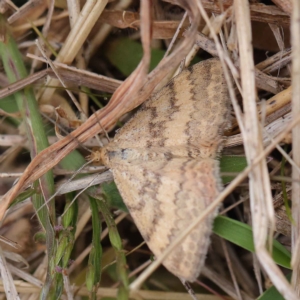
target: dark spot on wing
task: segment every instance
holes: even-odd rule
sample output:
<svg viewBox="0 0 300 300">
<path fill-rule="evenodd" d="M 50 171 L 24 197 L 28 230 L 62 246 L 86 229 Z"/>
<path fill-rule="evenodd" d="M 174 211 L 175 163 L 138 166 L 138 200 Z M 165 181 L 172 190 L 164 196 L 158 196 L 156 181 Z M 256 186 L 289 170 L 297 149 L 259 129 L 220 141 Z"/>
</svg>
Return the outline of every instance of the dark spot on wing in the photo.
<svg viewBox="0 0 300 300">
<path fill-rule="evenodd" d="M 170 160 L 174 157 L 172 153 L 170 152 L 166 152 L 165 154 L 164 152 L 164 157 L 169 161 Z"/>
</svg>

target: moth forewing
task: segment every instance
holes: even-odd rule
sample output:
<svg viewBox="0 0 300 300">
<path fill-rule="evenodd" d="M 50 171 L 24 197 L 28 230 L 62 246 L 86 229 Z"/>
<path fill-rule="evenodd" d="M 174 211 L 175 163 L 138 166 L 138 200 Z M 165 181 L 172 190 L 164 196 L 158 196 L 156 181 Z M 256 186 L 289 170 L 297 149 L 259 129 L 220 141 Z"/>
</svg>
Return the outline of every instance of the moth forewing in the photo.
<svg viewBox="0 0 300 300">
<path fill-rule="evenodd" d="M 223 132 L 229 119 L 229 105 L 230 101 L 221 65 L 217 59 L 211 59 L 202 62 L 184 71 L 173 79 L 157 93 L 144 103 L 135 116 L 119 130 L 113 140 L 101 150 L 101 161 L 112 170 L 114 179 L 125 203 L 143 237 L 154 254 L 158 256 L 168 247 L 180 232 L 196 219 L 201 212 L 212 203 L 221 190 L 219 170 L 219 164 L 216 157 L 222 146 Z M 213 220 L 218 211 L 214 211 L 211 215 L 186 237 L 181 244 L 167 258 L 163 263 L 166 268 L 175 275 L 185 280 L 194 281 L 200 273 L 207 253 Z"/>
</svg>

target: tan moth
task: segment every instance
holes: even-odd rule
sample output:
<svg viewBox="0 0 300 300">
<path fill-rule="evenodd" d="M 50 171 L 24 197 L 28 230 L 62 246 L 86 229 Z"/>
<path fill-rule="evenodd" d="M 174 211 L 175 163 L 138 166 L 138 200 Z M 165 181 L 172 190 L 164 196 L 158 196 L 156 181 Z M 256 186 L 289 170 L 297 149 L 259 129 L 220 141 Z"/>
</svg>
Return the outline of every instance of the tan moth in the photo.
<svg viewBox="0 0 300 300">
<path fill-rule="evenodd" d="M 220 62 L 216 59 L 209 59 L 183 71 L 158 92 L 145 102 L 135 116 L 119 130 L 113 140 L 100 151 L 101 159 L 105 166 L 111 169 L 115 181 L 123 199 L 143 237 L 154 255 L 159 256 L 181 231 L 185 228 L 214 200 L 221 190 L 221 185 L 219 171 L 219 163 L 216 157 L 222 146 L 223 132 L 228 125 L 229 113 L 229 97 Z M 185 280 L 194 281 L 198 276 L 205 259 L 209 243 L 213 220 L 217 210 L 186 237 L 182 242 L 166 259 L 162 264 L 173 274 Z"/>
</svg>

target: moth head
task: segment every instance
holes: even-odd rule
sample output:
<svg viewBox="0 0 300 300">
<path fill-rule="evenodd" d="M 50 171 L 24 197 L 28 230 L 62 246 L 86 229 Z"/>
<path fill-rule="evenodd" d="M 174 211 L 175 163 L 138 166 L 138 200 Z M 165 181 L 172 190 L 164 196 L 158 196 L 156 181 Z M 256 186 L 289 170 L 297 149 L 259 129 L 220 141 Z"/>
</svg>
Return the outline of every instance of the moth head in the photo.
<svg viewBox="0 0 300 300">
<path fill-rule="evenodd" d="M 106 149 L 104 148 L 97 148 L 97 149 L 91 152 L 91 154 L 86 157 L 86 159 L 92 162 L 99 163 L 106 165 L 107 164 L 109 159 L 107 153 Z"/>
</svg>

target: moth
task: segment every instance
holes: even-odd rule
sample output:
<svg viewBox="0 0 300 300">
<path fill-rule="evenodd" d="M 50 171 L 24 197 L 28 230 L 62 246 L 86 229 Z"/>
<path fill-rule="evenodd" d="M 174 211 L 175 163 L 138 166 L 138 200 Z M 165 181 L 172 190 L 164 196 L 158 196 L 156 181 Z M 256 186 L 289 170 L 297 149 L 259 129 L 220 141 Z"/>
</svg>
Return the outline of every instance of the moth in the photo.
<svg viewBox="0 0 300 300">
<path fill-rule="evenodd" d="M 120 129 L 112 141 L 101 149 L 100 156 L 104 165 L 111 169 L 114 179 L 122 197 L 135 223 L 144 239 L 155 256 L 159 256 L 175 238 L 185 228 L 216 198 L 222 188 L 217 157 L 222 147 L 223 131 L 228 125 L 230 100 L 221 65 L 218 59 L 210 59 L 199 63 L 184 71 L 173 79 L 164 87 L 145 102 L 133 118 Z M 183 240 L 181 244 L 164 260 L 163 264 L 170 272 L 186 281 L 193 281 L 197 278 L 204 263 L 210 240 L 213 220 L 218 210 L 209 216 Z"/>
</svg>

